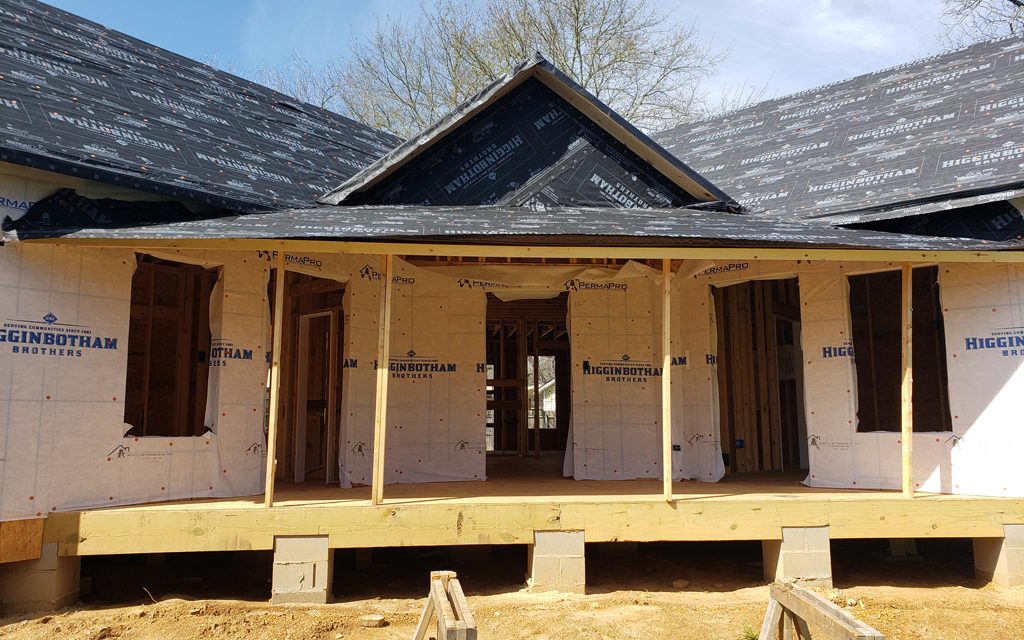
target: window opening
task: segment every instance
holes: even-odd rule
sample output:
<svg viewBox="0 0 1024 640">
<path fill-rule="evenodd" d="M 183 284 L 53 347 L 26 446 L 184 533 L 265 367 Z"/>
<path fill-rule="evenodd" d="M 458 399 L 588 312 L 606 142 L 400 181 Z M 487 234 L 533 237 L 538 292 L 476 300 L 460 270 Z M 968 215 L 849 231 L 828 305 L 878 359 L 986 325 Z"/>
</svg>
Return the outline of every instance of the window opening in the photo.
<svg viewBox="0 0 1024 640">
<path fill-rule="evenodd" d="M 132 276 L 124 421 L 131 426 L 127 436 L 198 436 L 204 434 L 209 372 L 210 328 L 210 297 L 221 270 L 165 260 L 143 255 L 138 257 L 137 268 Z"/>
<path fill-rule="evenodd" d="M 901 296 L 902 280 L 900 271 L 887 271 L 849 277 L 852 343 L 856 367 L 859 432 L 901 431 Z M 938 267 L 932 266 L 912 269 L 912 351 L 914 432 L 946 431 L 951 430 L 944 325 L 939 296 Z"/>
</svg>

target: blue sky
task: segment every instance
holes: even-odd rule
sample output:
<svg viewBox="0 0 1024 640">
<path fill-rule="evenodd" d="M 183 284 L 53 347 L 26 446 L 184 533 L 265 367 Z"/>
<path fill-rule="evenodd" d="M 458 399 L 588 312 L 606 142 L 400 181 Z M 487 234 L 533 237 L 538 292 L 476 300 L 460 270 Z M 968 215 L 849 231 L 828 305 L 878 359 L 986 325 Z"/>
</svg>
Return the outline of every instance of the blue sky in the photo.
<svg viewBox="0 0 1024 640">
<path fill-rule="evenodd" d="M 730 54 L 706 89 L 712 97 L 724 89 L 742 84 L 768 86 L 770 95 L 782 95 L 909 61 L 939 51 L 941 0 L 694 0 L 653 0 L 674 21 L 696 25 L 712 43 Z M 371 31 L 377 13 L 411 17 L 418 11 L 419 0 L 49 0 L 54 5 L 133 36 L 190 57 L 216 62 L 219 67 L 244 75 L 262 64 L 274 64 L 295 50 L 315 63 L 345 55 L 349 40 Z"/>
</svg>

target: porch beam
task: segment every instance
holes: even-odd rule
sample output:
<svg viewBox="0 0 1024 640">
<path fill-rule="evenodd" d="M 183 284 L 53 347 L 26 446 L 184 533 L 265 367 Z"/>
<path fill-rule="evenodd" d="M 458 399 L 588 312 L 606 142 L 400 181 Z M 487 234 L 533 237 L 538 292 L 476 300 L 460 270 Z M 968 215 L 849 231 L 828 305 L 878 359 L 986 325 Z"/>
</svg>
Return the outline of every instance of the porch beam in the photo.
<svg viewBox="0 0 1024 640">
<path fill-rule="evenodd" d="M 672 421 L 671 368 L 671 260 L 665 258 L 662 263 L 662 342 L 663 364 L 661 380 L 662 384 L 662 458 L 663 488 L 665 500 L 671 502 L 673 498 L 672 475 Z"/>
<path fill-rule="evenodd" d="M 902 372 L 901 395 L 901 441 L 902 463 L 902 486 L 904 498 L 914 498 L 913 473 L 913 385 L 912 362 L 912 293 L 913 285 L 911 264 L 904 264 L 902 268 L 901 307 L 901 356 Z"/>
<path fill-rule="evenodd" d="M 386 444 L 386 425 L 389 373 L 393 285 L 394 256 L 390 254 L 381 255 L 381 264 L 382 282 L 378 328 L 378 337 L 374 426 L 374 439 L 372 467 L 371 503 L 376 506 L 383 502 L 385 450 Z"/>
<path fill-rule="evenodd" d="M 56 239 L 35 239 L 18 241 L 27 244 L 44 244 L 60 246 L 87 246 L 101 248 L 183 248 L 263 251 L 268 249 L 310 252 L 380 255 L 500 258 L 635 259 L 768 260 L 792 261 L 801 260 L 890 262 L 893 267 L 903 263 L 925 264 L 940 263 L 1024 263 L 1024 251 L 920 250 L 864 249 L 682 247 L 640 247 L 591 245 L 577 246 L 446 244 L 388 242 L 233 238 L 208 239 L 192 238 L 167 240 L 60 237 Z"/>
<path fill-rule="evenodd" d="M 329 548 L 533 544 L 536 530 L 584 530 L 586 542 L 729 541 L 780 540 L 783 522 L 788 527 L 829 527 L 829 539 L 928 538 L 1003 538 L 1006 523 L 1024 523 L 1024 499 L 957 496 L 908 500 L 895 492 L 818 489 L 810 492 L 778 480 L 767 483 L 738 477 L 730 486 L 732 495 L 708 494 L 706 489 L 688 485 L 671 504 L 657 494 L 643 494 L 643 483 L 620 482 L 608 492 L 619 496 L 610 500 L 574 489 L 575 495 L 546 495 L 548 485 L 535 483 L 528 496 L 472 496 L 471 488 L 439 494 L 437 485 L 403 485 L 403 500 L 389 500 L 388 508 L 367 508 L 368 490 L 348 489 L 354 499 L 323 501 L 299 487 L 288 488 L 289 505 L 275 509 L 272 518 L 245 498 L 222 499 L 214 502 L 136 505 L 78 512 L 54 512 L 44 520 L 43 541 L 58 543 L 60 555 L 98 555 L 139 553 L 272 550 L 275 536 L 329 536 Z M 462 512 L 464 526 L 456 527 L 457 515 Z"/>
<path fill-rule="evenodd" d="M 270 390 L 266 458 L 265 497 L 264 504 L 265 508 L 271 508 L 273 504 L 274 485 L 276 466 L 276 451 L 279 417 L 279 407 L 281 391 L 281 363 L 283 335 L 284 309 L 286 302 L 285 287 L 287 281 L 284 251 L 278 251 L 277 256 L 273 326 L 272 359 L 270 375 Z"/>
</svg>

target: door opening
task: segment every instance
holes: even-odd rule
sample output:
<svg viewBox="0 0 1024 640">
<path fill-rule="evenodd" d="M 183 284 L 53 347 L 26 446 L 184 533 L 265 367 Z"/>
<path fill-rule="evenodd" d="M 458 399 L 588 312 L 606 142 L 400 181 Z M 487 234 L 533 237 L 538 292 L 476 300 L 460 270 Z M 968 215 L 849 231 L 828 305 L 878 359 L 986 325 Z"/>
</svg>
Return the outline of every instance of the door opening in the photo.
<svg viewBox="0 0 1024 640">
<path fill-rule="evenodd" d="M 503 302 L 489 293 L 487 324 L 487 391 L 486 437 L 489 476 L 499 475 L 508 464 L 503 458 L 533 458 L 542 461 L 532 468 L 549 467 L 552 475 L 561 474 L 561 454 L 565 452 L 570 420 L 570 349 L 567 325 L 567 293 L 551 299 Z"/>
<path fill-rule="evenodd" d="M 796 278 L 747 282 L 713 289 L 718 339 L 718 374 L 722 445 L 726 471 L 730 473 L 806 469 L 808 464 L 803 395 L 803 379 L 799 293 Z"/>
<path fill-rule="evenodd" d="M 295 447 L 294 480 L 302 483 L 307 477 L 331 482 L 334 478 L 331 472 L 332 453 L 336 456 L 337 439 L 338 395 L 335 391 L 339 386 L 337 360 L 338 312 L 333 310 L 302 315 L 298 316 L 298 329 L 296 359 L 295 414 L 294 419 Z"/>
<path fill-rule="evenodd" d="M 276 475 L 296 482 L 315 481 L 331 484 L 338 481 L 338 445 L 343 427 L 342 412 L 342 375 L 344 367 L 344 315 L 342 311 L 344 284 L 333 280 L 289 272 L 288 279 L 282 360 L 281 430 L 278 435 L 279 467 Z"/>
</svg>

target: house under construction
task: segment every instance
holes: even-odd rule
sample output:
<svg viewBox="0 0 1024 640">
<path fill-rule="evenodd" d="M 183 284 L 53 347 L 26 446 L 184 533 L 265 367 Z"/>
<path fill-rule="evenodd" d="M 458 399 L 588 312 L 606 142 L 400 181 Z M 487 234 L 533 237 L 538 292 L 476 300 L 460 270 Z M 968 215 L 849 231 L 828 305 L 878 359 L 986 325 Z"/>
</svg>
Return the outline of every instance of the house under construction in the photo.
<svg viewBox="0 0 1024 640">
<path fill-rule="evenodd" d="M 1024 38 L 990 42 L 786 97 L 649 138 L 539 56 L 510 71 L 442 120 L 406 142 L 32 0 L 1 0 L 0 5 L 0 199 L 5 215 L 0 256 L 0 599 L 8 610 L 56 607 L 77 599 L 80 557 L 89 555 L 273 549 L 275 601 L 327 600 L 334 548 L 530 544 L 530 588 L 583 591 L 586 542 L 761 540 L 767 578 L 831 582 L 830 540 L 856 538 L 972 538 L 978 574 L 1006 585 L 1024 585 L 1024 433 L 1016 411 L 1024 388 L 1024 170 Z"/>
</svg>

